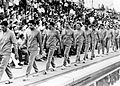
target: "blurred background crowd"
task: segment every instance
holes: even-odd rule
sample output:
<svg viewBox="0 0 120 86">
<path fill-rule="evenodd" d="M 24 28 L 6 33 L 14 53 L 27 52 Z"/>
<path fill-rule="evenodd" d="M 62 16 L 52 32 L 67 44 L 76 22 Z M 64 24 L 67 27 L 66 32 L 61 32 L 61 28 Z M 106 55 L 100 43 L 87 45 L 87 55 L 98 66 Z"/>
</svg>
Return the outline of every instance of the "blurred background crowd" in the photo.
<svg viewBox="0 0 120 86">
<path fill-rule="evenodd" d="M 43 38 L 48 29 L 50 22 L 54 22 L 55 26 L 56 29 L 61 33 L 64 28 L 65 21 L 66 23 L 67 21 L 73 30 L 74 30 L 74 24 L 79 21 L 80 22 L 83 24 L 82 28 L 84 31 L 84 26 L 92 27 L 90 26 L 95 24 L 97 31 L 102 23 L 105 27 L 106 23 L 110 27 L 108 28 L 113 29 L 114 25 L 118 24 L 118 29 L 120 26 L 120 20 L 119 16 L 120 14 L 113 9 L 105 8 L 104 5 L 102 5 L 98 8 L 87 8 L 83 5 L 85 4 L 84 0 L 80 0 L 77 3 L 72 0 L 1 0 L 0 3 L 0 22 L 4 20 L 7 20 L 9 24 L 9 29 L 13 30 L 18 40 L 18 44 L 20 44 L 24 38 L 24 34 L 28 26 L 28 24 L 27 22 L 32 19 L 34 19 L 35 23 L 35 27 L 40 31 L 41 31 Z M 19 50 L 19 57 L 20 57 L 19 61 L 19 65 L 24 65 L 21 63 L 24 59 L 24 64 L 27 65 L 28 63 L 27 54 L 26 47 L 24 47 L 23 50 Z M 36 60 L 42 61 L 46 59 L 46 55 L 44 55 L 42 59 L 36 58 Z M 74 54 L 75 52 L 74 48 L 72 49 L 71 50 L 71 54 Z M 25 55 L 26 58 L 23 59 L 21 55 Z M 62 57 L 61 54 L 59 56 L 57 52 L 57 57 Z M 84 51 L 84 49 L 83 47 L 82 51 Z M 84 48 L 84 44 L 83 46 Z M 14 50 L 13 51 L 14 53 Z"/>
</svg>

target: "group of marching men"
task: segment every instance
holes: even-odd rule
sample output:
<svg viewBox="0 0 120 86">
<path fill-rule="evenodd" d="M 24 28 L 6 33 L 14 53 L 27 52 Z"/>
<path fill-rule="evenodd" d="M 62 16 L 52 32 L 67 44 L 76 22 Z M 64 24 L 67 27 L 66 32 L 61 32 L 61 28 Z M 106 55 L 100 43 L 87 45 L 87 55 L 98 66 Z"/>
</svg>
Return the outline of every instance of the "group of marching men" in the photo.
<svg viewBox="0 0 120 86">
<path fill-rule="evenodd" d="M 81 62 L 81 60 L 84 64 L 87 58 L 88 60 L 88 53 L 90 49 L 91 51 L 91 57 L 89 57 L 92 61 L 96 56 L 95 57 L 95 52 L 96 46 L 98 50 L 98 54 L 100 54 L 101 47 L 102 49 L 102 54 L 105 54 L 105 47 L 107 52 L 106 54 L 108 55 L 111 46 L 113 50 L 113 51 L 117 51 L 119 47 L 120 39 L 119 41 L 120 36 L 119 25 L 118 23 L 114 24 L 114 26 L 111 30 L 110 27 L 108 24 L 104 25 L 105 24 L 100 24 L 99 27 L 95 25 L 94 24 L 90 26 L 84 25 L 84 29 L 82 29 L 82 23 L 79 22 L 79 21 L 74 24 L 74 28 L 73 30 L 67 21 L 65 24 L 65 26 L 60 35 L 59 31 L 54 28 L 54 24 L 51 24 L 49 29 L 45 36 L 44 35 L 43 45 L 43 47 L 45 43 L 48 49 L 49 49 L 49 53 L 48 54 L 46 68 L 45 73 L 47 73 L 49 69 L 50 64 L 52 65 L 53 69 L 53 71 L 55 67 L 53 55 L 55 50 L 56 50 L 58 45 L 57 43 L 59 42 L 59 44 L 60 48 L 64 49 L 64 59 L 62 69 L 64 69 L 67 67 L 65 66 L 70 66 L 70 58 L 69 54 L 71 47 L 71 46 L 75 46 L 73 47 L 76 48 L 76 61 L 75 66 Z M 84 58 L 82 60 L 81 55 L 81 51 L 84 43 L 85 47 L 84 54 Z"/>
<path fill-rule="evenodd" d="M 64 49 L 64 60 L 61 68 L 62 70 L 66 68 L 68 66 L 70 66 L 70 62 L 71 64 L 69 53 L 72 45 L 75 49 L 76 47 L 76 61 L 74 65 L 76 66 L 82 61 L 84 64 L 88 58 L 88 54 L 89 50 L 91 50 L 91 57 L 89 57 L 92 60 L 96 57 L 95 52 L 96 46 L 99 54 L 102 47 L 102 54 L 105 54 L 105 47 L 108 55 L 110 47 L 112 46 L 113 51 L 117 51 L 119 49 L 120 41 L 120 31 L 119 24 L 117 23 L 114 24 L 112 29 L 111 29 L 109 24 L 102 24 L 104 23 L 99 24 L 99 26 L 94 25 L 94 24 L 90 26 L 87 25 L 82 25 L 83 24 L 79 21 L 76 22 L 72 28 L 69 23 L 70 22 L 65 22 L 64 24 L 64 28 L 61 29 L 63 30 L 59 30 L 55 28 L 55 24 L 54 22 L 50 22 L 47 30 L 44 36 L 43 37 L 41 32 L 35 28 L 35 21 L 33 20 L 29 20 L 28 25 L 28 29 L 27 27 L 24 41 L 19 47 L 23 47 L 26 44 L 29 56 L 29 61 L 28 66 L 26 72 L 26 76 L 24 80 L 25 81 L 29 79 L 29 77 L 32 67 L 34 68 L 36 75 L 40 72 L 39 71 L 35 61 L 35 59 L 38 54 L 38 48 L 39 50 L 39 54 L 42 55 L 42 53 L 45 47 L 49 50 L 47 57 L 46 70 L 45 68 L 44 74 L 47 74 L 50 68 L 50 64 L 53 67 L 52 70 L 55 71 L 56 65 L 55 67 L 54 60 L 54 53 L 58 48 L 63 49 Z M 1 33 L 0 42 L 0 55 L 2 59 L 0 66 L 0 80 L 5 70 L 10 79 L 7 83 L 12 83 L 14 78 L 10 70 L 9 66 L 7 66 L 9 61 L 11 52 L 10 52 L 12 44 L 13 44 L 15 51 L 16 58 L 19 58 L 17 46 L 16 42 L 16 38 L 14 34 L 11 30 L 9 30 L 7 21 L 3 21 L 1 24 L 1 29 L 2 29 Z M 85 45 L 84 54 L 84 58 L 81 58 L 81 53 L 83 45 L 84 44 Z M 84 30 L 83 27 L 83 26 L 84 26 Z"/>
</svg>

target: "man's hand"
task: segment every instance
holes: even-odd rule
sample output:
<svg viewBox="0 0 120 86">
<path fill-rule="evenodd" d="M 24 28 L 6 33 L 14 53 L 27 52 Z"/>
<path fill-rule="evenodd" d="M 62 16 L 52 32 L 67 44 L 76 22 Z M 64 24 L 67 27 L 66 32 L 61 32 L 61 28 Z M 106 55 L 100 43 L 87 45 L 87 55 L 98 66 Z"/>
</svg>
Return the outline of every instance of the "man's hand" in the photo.
<svg viewBox="0 0 120 86">
<path fill-rule="evenodd" d="M 63 45 L 63 41 L 61 41 L 60 44 L 60 48 L 63 49 L 64 48 Z"/>
<path fill-rule="evenodd" d="M 104 38 L 103 40 L 105 43 L 106 39 L 106 38 Z"/>
<path fill-rule="evenodd" d="M 15 54 L 16 59 L 19 59 L 19 55 L 17 54 Z"/>
<path fill-rule="evenodd" d="M 76 48 L 76 43 L 73 43 L 73 47 Z"/>
</svg>

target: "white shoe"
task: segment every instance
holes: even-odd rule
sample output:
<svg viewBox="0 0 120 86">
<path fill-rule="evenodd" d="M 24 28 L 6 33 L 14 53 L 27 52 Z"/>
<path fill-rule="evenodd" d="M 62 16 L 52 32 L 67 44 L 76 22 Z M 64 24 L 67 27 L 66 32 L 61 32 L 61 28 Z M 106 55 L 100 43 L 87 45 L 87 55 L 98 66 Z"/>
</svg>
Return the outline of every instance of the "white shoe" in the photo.
<svg viewBox="0 0 120 86">
<path fill-rule="evenodd" d="M 15 78 L 13 78 L 8 80 L 4 83 L 7 84 L 13 83 L 14 79 Z"/>
<path fill-rule="evenodd" d="M 45 70 L 43 73 L 43 75 L 49 74 L 47 73 L 49 72 Z"/>
<path fill-rule="evenodd" d="M 45 61 L 43 59 L 39 59 L 43 62 Z"/>
<path fill-rule="evenodd" d="M 22 69 L 22 67 L 18 65 L 14 67 L 16 68 L 14 69 Z"/>
<path fill-rule="evenodd" d="M 27 81 L 31 79 L 27 76 L 25 76 L 23 80 L 23 81 Z"/>
<path fill-rule="evenodd" d="M 51 71 L 56 71 L 56 68 L 51 68 Z"/>
<path fill-rule="evenodd" d="M 61 69 L 63 70 L 67 67 L 64 66 L 62 66 Z"/>
<path fill-rule="evenodd" d="M 70 67 L 71 67 L 71 64 L 68 64 L 65 66 Z"/>
<path fill-rule="evenodd" d="M 40 76 L 39 75 L 38 71 L 37 73 L 33 74 L 33 78 L 34 77 Z"/>
</svg>

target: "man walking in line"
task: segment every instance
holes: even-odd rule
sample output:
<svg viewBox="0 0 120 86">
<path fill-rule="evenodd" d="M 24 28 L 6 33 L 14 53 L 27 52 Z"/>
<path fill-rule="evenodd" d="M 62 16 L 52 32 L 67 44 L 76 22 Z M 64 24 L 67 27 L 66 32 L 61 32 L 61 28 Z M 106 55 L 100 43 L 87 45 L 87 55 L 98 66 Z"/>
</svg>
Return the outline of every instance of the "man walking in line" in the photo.
<svg viewBox="0 0 120 86">
<path fill-rule="evenodd" d="M 100 47 L 102 47 L 102 54 L 104 54 L 105 49 L 104 51 L 105 45 L 104 40 L 106 33 L 106 32 L 105 28 L 103 24 L 101 24 L 99 29 L 98 32 L 100 41 L 99 39 L 98 52 L 99 55 L 100 53 Z"/>
<path fill-rule="evenodd" d="M 106 36 L 105 34 L 104 42 L 106 42 L 107 55 L 108 55 L 110 47 L 110 42 L 112 37 L 113 39 L 113 32 L 111 30 L 109 25 L 106 25 Z"/>
<path fill-rule="evenodd" d="M 70 61 L 69 54 L 71 46 L 74 42 L 75 38 L 74 37 L 74 33 L 69 24 L 66 22 L 65 25 L 65 31 L 62 35 L 62 39 L 65 50 L 64 51 L 64 58 L 63 65 L 61 69 L 63 70 L 67 67 L 65 66 L 70 66 Z"/>
<path fill-rule="evenodd" d="M 40 48 L 39 54 L 43 53 L 42 52 L 42 48 L 41 44 L 42 46 L 42 41 L 40 33 L 36 28 L 35 30 L 35 25 L 34 27 L 35 23 L 34 20 L 30 20 L 28 23 L 29 26 L 26 34 L 26 38 L 24 42 L 21 46 L 25 44 L 27 45 L 27 47 L 29 54 L 29 62 L 26 72 L 26 76 L 24 80 L 25 81 L 29 79 L 29 77 L 32 67 L 32 65 L 34 69 L 36 74 L 38 74 L 38 70 L 37 66 L 35 62 L 35 58 L 38 54 L 38 43 Z"/>
<path fill-rule="evenodd" d="M 81 30 L 82 24 L 78 22 L 75 26 L 76 29 L 74 33 L 75 37 L 74 35 L 75 39 L 75 45 L 73 46 L 77 47 L 77 50 L 76 63 L 73 65 L 77 66 L 78 62 L 79 64 L 81 59 L 80 56 L 81 51 L 83 44 L 83 43 L 85 39 L 85 34 L 83 30 Z"/>
<path fill-rule="evenodd" d="M 91 39 L 92 45 L 91 58 L 89 59 L 93 60 L 94 57 L 95 59 L 95 50 L 97 42 L 99 39 L 99 35 L 97 31 L 96 32 L 97 27 L 94 25 L 92 25 L 92 29 L 91 36 L 92 38 Z"/>
<path fill-rule="evenodd" d="M 85 60 L 88 59 L 88 52 L 90 47 L 91 39 L 92 38 L 91 35 L 91 29 L 90 31 L 87 25 L 85 25 L 85 38 L 86 36 L 85 40 L 86 38 L 85 43 L 85 54 L 83 60 L 84 60 L 83 63 L 85 63 Z"/>
<path fill-rule="evenodd" d="M 54 55 L 55 50 L 57 50 L 57 44 L 59 42 L 61 46 L 60 35 L 59 32 L 55 28 L 54 26 L 55 25 L 54 22 L 50 22 L 50 25 L 49 25 L 49 31 L 46 34 L 44 39 L 43 44 L 46 44 L 47 49 L 49 49 L 48 56 L 47 56 L 47 64 L 46 64 L 46 68 L 44 72 L 44 74 L 47 74 L 50 66 L 50 63 L 52 65 L 53 68 L 52 69 L 53 71 L 55 71 L 55 64 L 54 64 L 54 58 L 53 55 Z M 46 42 L 46 43 L 45 43 Z"/>
<path fill-rule="evenodd" d="M 115 51 L 118 50 L 118 43 L 119 43 L 118 39 L 119 33 L 117 24 L 113 26 L 115 27 L 112 29 L 114 29 L 113 34 L 113 39 L 112 37 L 113 43 L 113 51 L 117 52 Z"/>
<path fill-rule="evenodd" d="M 10 59 L 12 47 L 12 43 L 13 44 L 15 51 L 16 58 L 18 58 L 18 52 L 17 45 L 17 41 L 14 33 L 10 30 L 9 29 L 7 26 L 8 26 L 8 22 L 6 21 L 2 21 L 1 25 L 2 31 L 0 35 L 1 36 L 0 39 L 0 57 L 2 60 L 0 66 L 0 81 L 5 70 L 9 78 L 9 80 L 5 83 L 8 84 L 12 83 L 14 78 L 13 79 L 13 75 L 11 71 L 9 65 L 8 67 L 8 63 Z"/>
</svg>

